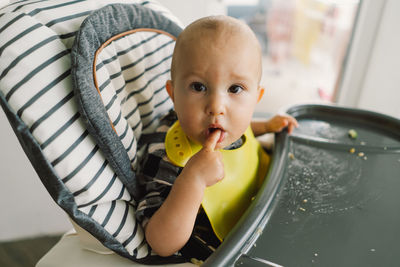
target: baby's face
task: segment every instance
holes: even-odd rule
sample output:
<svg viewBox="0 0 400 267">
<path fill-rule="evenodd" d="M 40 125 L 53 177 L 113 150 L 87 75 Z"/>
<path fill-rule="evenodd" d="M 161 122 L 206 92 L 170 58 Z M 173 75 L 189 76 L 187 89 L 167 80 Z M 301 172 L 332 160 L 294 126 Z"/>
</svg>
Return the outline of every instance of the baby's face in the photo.
<svg viewBox="0 0 400 267">
<path fill-rule="evenodd" d="M 197 39 L 190 40 L 190 45 L 182 46 L 178 52 L 179 56 L 174 71 L 173 81 L 167 81 L 167 89 L 173 100 L 176 112 L 182 128 L 186 134 L 192 141 L 203 144 L 213 130 L 220 129 L 221 135 L 216 148 L 222 149 L 240 138 L 250 124 L 255 106 L 261 97 L 264 90 L 259 87 L 260 64 L 259 53 L 254 45 L 247 44 L 247 40 L 240 37 L 215 38 L 211 35 L 199 35 Z"/>
</svg>

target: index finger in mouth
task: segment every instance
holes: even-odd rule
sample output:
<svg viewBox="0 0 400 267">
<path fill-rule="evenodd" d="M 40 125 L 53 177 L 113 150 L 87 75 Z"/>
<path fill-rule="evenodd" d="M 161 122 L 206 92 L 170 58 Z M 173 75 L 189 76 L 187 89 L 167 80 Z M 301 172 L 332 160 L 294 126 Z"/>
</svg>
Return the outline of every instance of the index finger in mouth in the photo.
<svg viewBox="0 0 400 267">
<path fill-rule="evenodd" d="M 210 133 L 210 134 L 207 138 L 205 142 L 203 147 L 212 151 L 214 151 L 217 145 L 218 141 L 219 140 L 222 133 L 223 132 L 219 129 L 218 129 L 214 131 Z"/>
</svg>

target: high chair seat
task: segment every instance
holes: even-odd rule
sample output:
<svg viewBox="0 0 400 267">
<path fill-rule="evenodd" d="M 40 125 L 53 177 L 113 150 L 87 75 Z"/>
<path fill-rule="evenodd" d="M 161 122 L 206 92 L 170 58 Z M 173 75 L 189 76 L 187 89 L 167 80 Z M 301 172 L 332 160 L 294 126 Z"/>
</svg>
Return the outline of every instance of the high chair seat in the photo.
<svg viewBox="0 0 400 267">
<path fill-rule="evenodd" d="M 138 142 L 142 132 L 151 131 L 161 115 L 173 106 L 162 87 L 169 76 L 169 67 L 175 39 L 181 29 L 179 22 L 171 13 L 155 1 L 129 0 L 97 0 L 77 1 L 73 0 L 43 1 L 30 0 L 26 1 L 15 1 L 0 9 L 0 102 L 24 150 L 49 193 L 55 201 L 77 225 L 85 230 L 105 247 L 132 261 L 143 263 L 183 262 L 179 255 L 166 259 L 155 255 L 145 241 L 142 227 L 135 217 L 135 209 L 141 191 L 137 185 L 134 171 L 137 160 Z M 65 258 L 70 258 L 66 249 Z M 61 243 L 68 242 L 68 236 Z"/>
<path fill-rule="evenodd" d="M 79 266 L 92 267 L 108 267 L 112 266 L 119 267 L 135 267 L 150 266 L 134 262 L 118 255 L 109 250 L 109 253 L 102 253 L 95 252 L 82 248 L 78 235 L 74 230 L 63 235 L 59 242 L 43 257 L 40 260 L 36 265 L 36 267 L 75 267 Z M 192 267 L 196 265 L 189 263 L 182 263 L 179 264 L 151 265 L 154 266 L 179 267 Z"/>
</svg>

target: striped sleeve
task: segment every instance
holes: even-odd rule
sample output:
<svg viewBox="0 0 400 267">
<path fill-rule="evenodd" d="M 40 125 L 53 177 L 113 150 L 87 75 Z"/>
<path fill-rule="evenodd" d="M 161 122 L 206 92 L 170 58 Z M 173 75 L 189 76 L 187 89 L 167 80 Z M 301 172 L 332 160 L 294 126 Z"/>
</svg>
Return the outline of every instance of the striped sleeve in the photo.
<svg viewBox="0 0 400 267">
<path fill-rule="evenodd" d="M 176 116 L 174 112 L 171 112 L 161 120 L 156 132 L 153 136 L 150 134 L 148 139 L 152 140 L 146 145 L 146 150 L 139 172 L 139 182 L 145 189 L 144 197 L 140 200 L 137 209 L 136 216 L 143 226 L 145 226 L 149 220 L 166 199 L 177 177 L 182 170 L 182 168 L 174 165 L 168 159 L 166 154 L 164 141 L 166 132 L 175 120 Z"/>
</svg>

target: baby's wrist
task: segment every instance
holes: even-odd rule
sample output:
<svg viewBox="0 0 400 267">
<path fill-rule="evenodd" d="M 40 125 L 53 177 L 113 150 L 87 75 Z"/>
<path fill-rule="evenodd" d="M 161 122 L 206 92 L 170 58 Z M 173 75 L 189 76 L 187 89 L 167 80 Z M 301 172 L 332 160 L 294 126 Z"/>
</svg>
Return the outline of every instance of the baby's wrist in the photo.
<svg viewBox="0 0 400 267">
<path fill-rule="evenodd" d="M 181 182 L 183 186 L 190 188 L 190 190 L 195 190 L 200 193 L 203 193 L 205 189 L 207 186 L 204 180 L 205 179 L 202 179 L 201 175 L 197 174 L 190 174 L 182 172 L 181 175 L 178 176 L 177 180 L 180 184 Z M 178 180 L 179 178 L 179 182 Z"/>
<path fill-rule="evenodd" d="M 202 192 L 206 189 L 207 185 L 206 181 L 203 179 L 201 174 L 197 174 L 193 176 L 192 176 L 190 180 L 191 180 L 193 186 L 198 190 Z"/>
<path fill-rule="evenodd" d="M 270 133 L 272 131 L 270 126 L 270 122 L 269 121 L 265 121 L 263 124 L 263 131 L 264 135 L 266 133 Z"/>
</svg>

